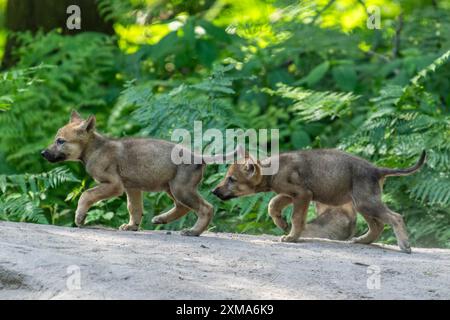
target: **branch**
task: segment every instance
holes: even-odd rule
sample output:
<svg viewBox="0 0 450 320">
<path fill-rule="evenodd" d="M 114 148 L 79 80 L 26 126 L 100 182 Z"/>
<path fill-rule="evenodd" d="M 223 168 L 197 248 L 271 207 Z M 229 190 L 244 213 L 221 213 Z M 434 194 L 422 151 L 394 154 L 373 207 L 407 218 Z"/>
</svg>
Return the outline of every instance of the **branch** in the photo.
<svg viewBox="0 0 450 320">
<path fill-rule="evenodd" d="M 378 53 L 372 50 L 370 50 L 366 52 L 367 55 L 374 56 L 379 58 L 386 62 L 390 62 L 391 61 L 388 56 Z"/>
<path fill-rule="evenodd" d="M 434 8 L 434 9 L 438 9 L 438 4 L 437 0 L 433 0 L 431 1 Z"/>
<path fill-rule="evenodd" d="M 359 3 L 363 6 L 366 13 L 368 15 L 367 7 L 364 1 L 362 0 L 358 0 Z"/>
<path fill-rule="evenodd" d="M 330 7 L 331 7 L 336 0 L 330 0 L 316 15 L 313 19 L 311 23 L 312 24 L 314 24 L 319 17 Z"/>
</svg>

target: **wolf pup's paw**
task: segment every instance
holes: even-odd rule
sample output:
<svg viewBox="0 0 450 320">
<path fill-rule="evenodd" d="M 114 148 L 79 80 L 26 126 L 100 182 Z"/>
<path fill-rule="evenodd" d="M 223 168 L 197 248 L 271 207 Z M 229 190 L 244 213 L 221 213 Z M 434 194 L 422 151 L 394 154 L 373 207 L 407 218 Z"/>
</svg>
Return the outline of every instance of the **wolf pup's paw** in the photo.
<svg viewBox="0 0 450 320">
<path fill-rule="evenodd" d="M 78 227 L 82 227 L 85 224 L 86 214 L 81 214 L 77 212 L 75 216 L 75 223 Z"/>
<path fill-rule="evenodd" d="M 166 221 L 160 216 L 156 216 L 150 221 L 154 224 L 166 224 Z"/>
<path fill-rule="evenodd" d="M 179 233 L 183 236 L 199 236 L 200 234 L 200 232 L 190 229 L 187 229 L 183 230 Z"/>
<path fill-rule="evenodd" d="M 124 224 L 119 227 L 119 230 L 124 231 L 137 231 L 139 228 L 139 226 L 137 225 Z"/>
<path fill-rule="evenodd" d="M 402 252 L 406 253 L 411 254 L 412 250 L 411 252 L 411 247 L 409 241 L 403 241 L 403 242 L 399 244 L 399 246 Z"/>
<path fill-rule="evenodd" d="M 285 220 L 284 223 L 280 226 L 282 230 L 286 233 L 288 233 L 290 230 L 290 228 L 287 222 Z"/>
<path fill-rule="evenodd" d="M 290 229 L 290 228 L 287 222 L 283 219 L 279 219 L 279 220 L 274 221 L 277 227 L 284 231 L 285 233 L 289 233 Z"/>
<path fill-rule="evenodd" d="M 281 237 L 280 240 L 282 242 L 297 242 L 297 238 L 295 237 L 293 237 L 289 235 L 285 235 Z"/>
<path fill-rule="evenodd" d="M 349 241 L 350 243 L 359 244 L 368 244 L 372 243 L 371 239 L 368 238 L 363 236 L 359 236 L 361 237 L 354 237 Z"/>
</svg>

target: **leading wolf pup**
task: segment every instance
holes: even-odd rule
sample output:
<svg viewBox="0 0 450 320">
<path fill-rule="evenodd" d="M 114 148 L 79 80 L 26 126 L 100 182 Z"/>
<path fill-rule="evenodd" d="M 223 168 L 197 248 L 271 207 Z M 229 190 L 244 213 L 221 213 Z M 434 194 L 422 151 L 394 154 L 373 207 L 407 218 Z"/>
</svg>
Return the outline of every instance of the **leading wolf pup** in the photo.
<svg viewBox="0 0 450 320">
<path fill-rule="evenodd" d="M 212 192 L 223 201 L 236 197 L 262 192 L 273 191 L 278 194 L 269 202 L 269 213 L 276 225 L 284 230 L 288 229 L 287 224 L 280 213 L 288 204 L 293 204 L 292 224 L 289 234 L 282 237 L 281 242 L 294 242 L 300 237 L 305 226 L 307 211 L 310 201 L 315 201 L 325 205 L 338 206 L 347 204 L 363 215 L 369 226 L 367 233 L 353 240 L 354 242 L 368 244 L 374 242 L 381 234 L 386 223 L 393 227 L 400 249 L 407 253 L 411 252 L 409 241 L 404 222 L 401 215 L 390 210 L 381 200 L 383 180 L 388 176 L 398 176 L 412 174 L 421 168 L 425 161 L 426 155 L 424 150 L 419 160 L 414 166 L 406 169 L 394 169 L 377 167 L 363 159 L 335 149 L 317 149 L 283 153 L 279 155 L 279 171 L 273 175 L 261 175 L 261 168 L 270 164 L 274 159 L 268 158 L 261 161 L 256 161 L 246 153 L 244 163 L 234 163 L 229 167 L 225 178 Z"/>
<path fill-rule="evenodd" d="M 85 120 L 75 111 L 73 111 L 69 123 L 58 130 L 53 144 L 40 154 L 50 162 L 71 161 L 79 161 L 85 165 L 87 171 L 99 185 L 84 192 L 79 199 L 75 220 L 77 226 L 83 226 L 89 208 L 98 201 L 122 195 L 125 191 L 130 216 L 129 223 L 121 226 L 121 230 L 138 230 L 143 214 L 142 191 L 150 191 L 155 192 L 164 191 L 174 200 L 174 207 L 170 210 L 153 218 L 152 222 L 156 224 L 163 224 L 168 223 L 183 216 L 193 209 L 199 218 L 191 229 L 182 231 L 182 235 L 193 236 L 198 236 L 206 229 L 213 215 L 213 207 L 201 197 L 197 190 L 198 185 L 202 179 L 203 171 L 205 164 L 174 164 L 171 160 L 171 154 L 175 144 L 166 141 L 143 138 L 134 138 L 112 139 L 103 136 L 95 131 L 96 118 L 92 116 Z"/>
</svg>

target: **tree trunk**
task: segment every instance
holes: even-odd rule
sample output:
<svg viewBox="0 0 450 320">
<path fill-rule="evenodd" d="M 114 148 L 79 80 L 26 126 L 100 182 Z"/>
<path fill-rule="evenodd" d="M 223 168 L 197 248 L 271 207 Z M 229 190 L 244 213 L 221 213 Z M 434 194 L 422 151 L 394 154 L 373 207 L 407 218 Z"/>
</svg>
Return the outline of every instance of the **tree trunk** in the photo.
<svg viewBox="0 0 450 320">
<path fill-rule="evenodd" d="M 62 33 L 71 35 L 83 32 L 91 31 L 109 34 L 114 34 L 114 30 L 111 22 L 106 22 L 99 14 L 96 0 L 9 0 L 7 4 L 6 15 L 6 27 L 10 33 L 6 44 L 2 63 L 2 67 L 5 68 L 12 66 L 17 62 L 13 54 L 14 48 L 19 45 L 17 39 L 11 32 L 17 32 L 30 31 L 34 33 L 39 30 L 47 32 L 53 29 L 61 29 Z M 66 25 L 67 19 L 71 15 L 65 12 L 70 5 L 79 5 L 81 13 L 81 29 L 68 29 Z"/>
</svg>

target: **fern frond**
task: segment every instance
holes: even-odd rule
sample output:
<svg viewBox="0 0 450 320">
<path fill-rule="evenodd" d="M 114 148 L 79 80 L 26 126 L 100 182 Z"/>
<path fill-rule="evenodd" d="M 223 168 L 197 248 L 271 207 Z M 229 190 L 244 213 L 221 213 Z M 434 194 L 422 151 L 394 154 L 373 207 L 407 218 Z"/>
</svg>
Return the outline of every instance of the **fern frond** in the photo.
<svg viewBox="0 0 450 320">
<path fill-rule="evenodd" d="M 0 196 L 0 205 L 1 219 L 5 220 L 18 221 L 24 221 L 47 224 L 48 223 L 47 219 L 44 214 L 43 210 L 39 206 L 38 201 L 30 199 L 27 195 L 17 193 L 12 194 Z"/>
<path fill-rule="evenodd" d="M 446 51 L 446 52 L 436 59 L 430 65 L 423 69 L 412 79 L 411 80 L 411 84 L 415 86 L 419 85 L 419 82 L 426 78 L 432 73 L 434 72 L 440 67 L 447 63 L 450 58 L 450 50 Z"/>
<path fill-rule="evenodd" d="M 124 106 L 134 105 L 133 119 L 141 126 L 141 135 L 169 138 L 175 128 L 191 129 L 195 121 L 202 121 L 203 128 L 226 128 L 233 124 L 236 125 L 236 121 L 232 114 L 232 105 L 229 96 L 234 93 L 232 86 L 236 77 L 230 76 L 226 73 L 232 70 L 233 66 L 222 67 L 218 66 L 213 71 L 211 76 L 207 79 L 196 84 L 182 84 L 167 92 L 155 94 L 148 83 L 138 85 L 129 84 L 119 99 L 119 103 Z"/>
<path fill-rule="evenodd" d="M 6 155 L 8 164 L 15 167 L 18 171 L 40 171 L 45 170 L 46 166 L 42 160 L 36 156 L 54 135 L 56 129 L 66 123 L 70 109 L 94 108 L 97 112 L 107 107 L 107 99 L 113 98 L 114 85 L 102 86 L 105 81 L 114 78 L 117 58 L 117 49 L 110 38 L 100 34 L 90 33 L 85 33 L 72 37 L 66 37 L 55 32 L 51 32 L 47 34 L 39 33 L 33 35 L 29 33 L 20 33 L 19 37 L 22 44 L 18 49 L 20 57 L 17 67 L 1 74 L 0 79 L 0 108 L 9 108 L 8 112 L 0 112 L 0 148 Z M 30 110 L 39 110 L 39 112 L 30 112 Z"/>
<path fill-rule="evenodd" d="M 422 173 L 422 178 L 419 183 L 412 187 L 409 192 L 414 199 L 426 204 L 430 206 L 438 205 L 443 206 L 448 206 L 450 203 L 450 176 L 445 174 L 437 175 L 428 175 L 425 177 Z"/>
<path fill-rule="evenodd" d="M 9 189 L 19 189 L 22 193 L 26 194 L 30 192 L 35 193 L 41 193 L 57 187 L 66 182 L 79 182 L 79 181 L 68 168 L 63 167 L 59 167 L 47 172 L 36 174 L 27 174 L 5 175 L 0 175 L 0 189 L 4 194 Z"/>
<path fill-rule="evenodd" d="M 350 111 L 349 106 L 359 97 L 350 92 L 343 92 L 317 91 L 309 90 L 298 87 L 296 88 L 290 87 L 284 84 L 279 84 L 277 90 L 265 89 L 263 91 L 272 95 L 275 95 L 293 100 L 294 104 L 290 109 L 304 121 L 317 121 L 325 118 L 329 118 L 333 119 L 349 112 Z"/>
</svg>

